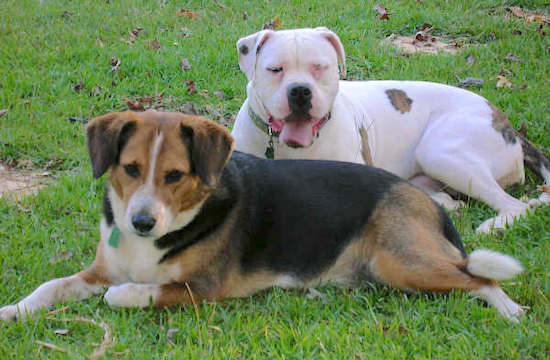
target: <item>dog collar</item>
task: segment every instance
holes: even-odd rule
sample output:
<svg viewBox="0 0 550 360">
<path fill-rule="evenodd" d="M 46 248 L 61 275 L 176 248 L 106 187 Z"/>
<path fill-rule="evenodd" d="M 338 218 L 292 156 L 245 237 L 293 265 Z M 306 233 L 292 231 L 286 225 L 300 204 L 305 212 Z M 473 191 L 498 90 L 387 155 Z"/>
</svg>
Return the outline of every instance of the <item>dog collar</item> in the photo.
<svg viewBox="0 0 550 360">
<path fill-rule="evenodd" d="M 280 132 L 274 132 L 271 128 L 270 124 L 263 121 L 261 117 L 255 113 L 249 105 L 248 108 L 248 113 L 253 122 L 258 128 L 269 136 L 269 142 L 265 152 L 266 158 L 270 159 L 274 159 L 274 145 L 273 138 L 278 138 Z M 317 132 L 317 136 L 319 136 L 319 132 L 330 119 L 331 117 L 331 112 L 329 112 L 327 117 L 321 124 L 320 128 Z"/>
</svg>

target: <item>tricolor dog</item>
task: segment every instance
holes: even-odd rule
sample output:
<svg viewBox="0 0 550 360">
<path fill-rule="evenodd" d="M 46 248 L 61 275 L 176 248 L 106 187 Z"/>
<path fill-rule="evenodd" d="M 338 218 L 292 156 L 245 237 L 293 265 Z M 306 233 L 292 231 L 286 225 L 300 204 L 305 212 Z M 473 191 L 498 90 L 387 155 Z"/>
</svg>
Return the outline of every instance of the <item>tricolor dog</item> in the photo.
<svg viewBox="0 0 550 360">
<path fill-rule="evenodd" d="M 508 185 L 524 181 L 524 164 L 550 184 L 550 162 L 537 148 L 513 129 L 505 114 L 482 97 L 465 90 L 436 83 L 413 81 L 341 81 L 338 66 L 339 60 L 342 76 L 346 73 L 344 48 L 337 35 L 325 28 L 275 31 L 265 30 L 240 39 L 237 43 L 240 67 L 248 78 L 247 99 L 238 113 L 232 134 L 235 139 L 235 149 L 262 157 L 281 159 L 319 159 L 344 161 L 372 165 L 382 168 L 410 181 L 425 190 L 439 203 L 451 210 L 461 205 L 447 193 L 454 191 L 482 200 L 498 212 L 498 216 L 482 223 L 477 231 L 488 232 L 493 228 L 501 229 L 525 212 L 533 204 L 550 201 L 550 195 L 543 193 L 539 199 L 527 204 L 507 194 L 503 189 Z"/>
<path fill-rule="evenodd" d="M 151 112 L 139 113 L 125 112 L 110 114 L 93 119 L 87 127 L 88 143 L 94 178 L 109 173 L 100 228 L 101 237 L 94 262 L 88 269 L 68 277 L 48 281 L 18 303 L 0 309 L 0 319 L 22 318 L 42 308 L 49 308 L 70 298 L 82 300 L 109 287 L 104 297 L 109 306 L 132 307 L 186 305 L 198 301 L 248 296 L 267 287 L 309 287 L 327 283 L 352 287 L 366 281 L 390 284 L 403 290 L 444 292 L 456 289 L 468 291 L 495 306 L 502 315 L 515 320 L 522 309 L 505 294 L 496 281 L 510 278 L 521 270 L 519 263 L 510 257 L 486 250 L 478 250 L 468 255 L 451 221 L 439 205 L 421 191 L 384 170 L 352 163 L 305 160 L 267 160 L 239 152 L 232 153 L 233 139 L 225 128 L 202 118 L 174 113 Z"/>
</svg>

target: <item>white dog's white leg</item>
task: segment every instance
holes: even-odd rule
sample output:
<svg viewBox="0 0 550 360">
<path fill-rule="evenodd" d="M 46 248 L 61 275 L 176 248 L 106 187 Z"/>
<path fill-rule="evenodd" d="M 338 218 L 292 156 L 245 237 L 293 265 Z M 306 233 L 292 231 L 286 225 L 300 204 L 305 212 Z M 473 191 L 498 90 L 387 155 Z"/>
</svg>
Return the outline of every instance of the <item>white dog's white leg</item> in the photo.
<svg viewBox="0 0 550 360">
<path fill-rule="evenodd" d="M 7 306 L 0 308 L 0 320 L 4 320 L 23 319 L 35 312 L 43 308 L 47 310 L 59 303 L 71 299 L 82 300 L 102 291 L 103 284 L 91 284 L 87 282 L 78 274 L 69 277 L 54 279 L 44 283 L 28 296 L 16 304 Z"/>
<path fill-rule="evenodd" d="M 464 206 L 464 202 L 462 201 L 453 199 L 449 194 L 443 191 L 444 185 L 438 181 L 436 181 L 425 175 L 419 175 L 409 180 L 412 184 L 418 187 L 428 194 L 432 199 L 445 208 L 450 211 L 452 211 Z"/>
<path fill-rule="evenodd" d="M 488 233 L 494 230 L 503 229 L 525 213 L 530 206 L 507 194 L 500 186 L 491 173 L 487 161 L 483 160 L 474 152 L 470 153 L 464 149 L 436 149 L 430 149 L 429 145 L 417 147 L 416 158 L 424 173 L 437 180 L 448 185 L 455 190 L 483 201 L 497 211 L 499 215 L 482 223 L 478 228 L 478 232 Z"/>
</svg>

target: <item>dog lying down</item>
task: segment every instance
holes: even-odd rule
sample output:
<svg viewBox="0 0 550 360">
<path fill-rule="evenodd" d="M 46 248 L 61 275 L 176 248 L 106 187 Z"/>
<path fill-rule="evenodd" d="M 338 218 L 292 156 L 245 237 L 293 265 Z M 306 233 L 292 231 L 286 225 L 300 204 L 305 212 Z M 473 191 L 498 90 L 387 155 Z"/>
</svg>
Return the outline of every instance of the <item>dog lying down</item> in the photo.
<svg viewBox="0 0 550 360">
<path fill-rule="evenodd" d="M 466 290 L 494 306 L 505 317 L 515 320 L 522 312 L 521 307 L 505 294 L 496 281 L 509 279 L 522 270 L 520 264 L 511 257 L 487 250 L 477 250 L 467 255 L 462 242 L 449 217 L 430 197 L 396 176 L 380 169 L 351 163 L 309 160 L 265 160 L 239 152 L 232 153 L 233 139 L 225 128 L 200 117 L 151 111 L 142 113 L 112 113 L 93 119 L 86 128 L 94 178 L 109 173 L 100 228 L 101 238 L 93 264 L 87 269 L 68 277 L 48 281 L 18 303 L 0 309 L 0 319 L 21 319 L 42 308 L 48 309 L 67 299 L 83 300 L 109 287 L 103 298 L 112 307 L 147 307 L 151 302 L 156 306 L 187 305 L 197 301 L 249 296 L 257 291 L 274 286 L 289 287 L 310 287 L 328 283 L 349 287 L 368 281 L 391 285 L 407 291 L 445 292 L 456 289 Z"/>
</svg>

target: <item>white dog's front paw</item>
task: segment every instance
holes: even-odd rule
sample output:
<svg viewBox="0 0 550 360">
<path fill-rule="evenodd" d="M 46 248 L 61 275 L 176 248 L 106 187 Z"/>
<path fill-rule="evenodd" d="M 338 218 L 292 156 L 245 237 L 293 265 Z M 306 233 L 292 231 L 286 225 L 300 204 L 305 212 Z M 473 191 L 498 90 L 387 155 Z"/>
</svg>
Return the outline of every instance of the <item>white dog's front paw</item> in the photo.
<svg viewBox="0 0 550 360">
<path fill-rule="evenodd" d="M 158 290 L 158 285 L 152 285 L 129 283 L 109 287 L 108 291 L 105 293 L 104 298 L 110 307 L 148 307 L 152 298 L 153 304 Z"/>
<path fill-rule="evenodd" d="M 518 219 L 523 215 L 524 215 L 525 211 L 519 212 L 513 212 L 503 213 L 493 218 L 489 219 L 485 221 L 477 228 L 476 232 L 478 233 L 491 234 L 500 231 L 505 230 L 506 226 L 510 226 L 514 221 Z"/>
</svg>

